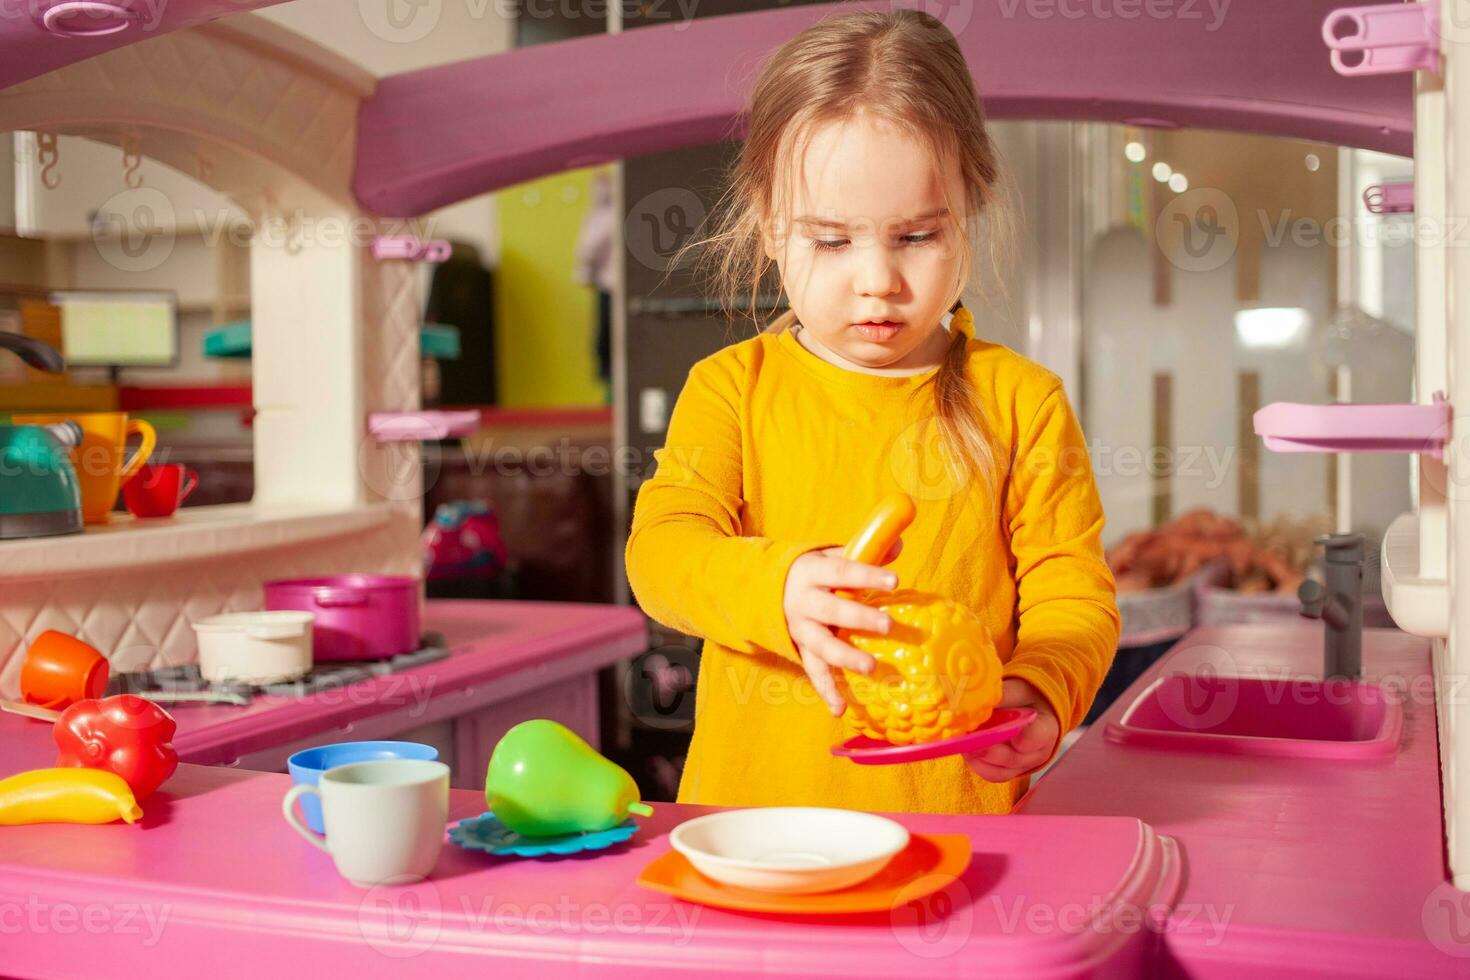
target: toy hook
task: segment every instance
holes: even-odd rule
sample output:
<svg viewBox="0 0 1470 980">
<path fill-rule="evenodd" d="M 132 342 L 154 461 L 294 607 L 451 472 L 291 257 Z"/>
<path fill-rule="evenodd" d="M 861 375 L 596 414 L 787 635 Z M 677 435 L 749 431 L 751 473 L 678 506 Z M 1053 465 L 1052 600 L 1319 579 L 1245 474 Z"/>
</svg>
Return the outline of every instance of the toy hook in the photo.
<svg viewBox="0 0 1470 980">
<path fill-rule="evenodd" d="M 52 132 L 37 132 L 37 157 L 42 169 L 40 174 L 43 185 L 49 189 L 56 189 L 61 184 L 61 175 L 54 172 L 59 162 L 59 151 L 56 134 Z"/>
<path fill-rule="evenodd" d="M 135 133 L 124 133 L 121 138 L 122 160 L 125 185 L 131 189 L 137 189 L 143 185 L 143 177 L 138 171 L 141 165 L 140 144 L 140 137 Z"/>
</svg>

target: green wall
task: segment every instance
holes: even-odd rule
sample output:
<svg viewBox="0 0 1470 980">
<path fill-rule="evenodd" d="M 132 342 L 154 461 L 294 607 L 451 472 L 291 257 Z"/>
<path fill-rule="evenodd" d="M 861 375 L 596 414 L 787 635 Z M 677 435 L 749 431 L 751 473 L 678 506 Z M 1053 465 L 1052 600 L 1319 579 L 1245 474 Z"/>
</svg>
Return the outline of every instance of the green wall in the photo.
<svg viewBox="0 0 1470 980">
<path fill-rule="evenodd" d="M 589 205 L 592 177 L 598 168 L 585 168 L 518 185 L 496 194 L 502 248 L 494 286 L 498 381 L 501 403 L 510 407 L 586 406 L 605 404 L 605 387 L 597 375 L 595 340 L 597 303 L 595 288 L 578 283 L 574 278 L 576 245 L 584 213 Z"/>
</svg>

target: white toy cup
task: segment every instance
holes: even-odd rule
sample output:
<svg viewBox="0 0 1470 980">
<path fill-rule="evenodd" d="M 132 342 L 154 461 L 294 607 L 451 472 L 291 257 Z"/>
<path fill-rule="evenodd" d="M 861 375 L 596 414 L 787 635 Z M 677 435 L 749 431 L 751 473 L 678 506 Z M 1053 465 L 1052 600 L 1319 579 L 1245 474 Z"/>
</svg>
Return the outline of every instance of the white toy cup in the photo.
<svg viewBox="0 0 1470 980">
<path fill-rule="evenodd" d="M 354 885 L 367 888 L 386 883 L 405 884 L 425 879 L 435 866 L 444 839 L 449 797 L 449 766 L 435 760 L 388 759 L 346 764 L 325 771 L 318 786 L 295 785 L 285 795 L 282 808 L 286 820 L 302 837 L 331 855 L 340 874 Z M 320 796 L 326 834 L 319 837 L 299 820 L 293 808 L 297 799 L 310 792 Z"/>
</svg>

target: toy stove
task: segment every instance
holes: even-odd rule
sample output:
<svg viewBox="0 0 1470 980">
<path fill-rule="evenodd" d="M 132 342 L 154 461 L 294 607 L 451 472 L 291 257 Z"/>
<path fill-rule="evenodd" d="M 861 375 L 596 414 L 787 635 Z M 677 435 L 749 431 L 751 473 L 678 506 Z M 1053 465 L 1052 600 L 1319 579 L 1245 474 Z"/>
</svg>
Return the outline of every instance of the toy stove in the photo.
<svg viewBox="0 0 1470 980">
<path fill-rule="evenodd" d="M 374 677 L 386 675 L 447 658 L 449 651 L 444 637 L 437 633 L 426 633 L 421 637 L 419 649 L 392 657 L 369 661 L 334 661 L 318 663 L 304 676 L 295 680 L 258 686 L 244 683 L 217 683 L 204 680 L 197 664 L 167 666 L 141 671 L 117 673 L 110 678 L 106 694 L 136 693 L 161 702 L 198 702 L 248 705 L 256 695 L 306 697 Z"/>
</svg>

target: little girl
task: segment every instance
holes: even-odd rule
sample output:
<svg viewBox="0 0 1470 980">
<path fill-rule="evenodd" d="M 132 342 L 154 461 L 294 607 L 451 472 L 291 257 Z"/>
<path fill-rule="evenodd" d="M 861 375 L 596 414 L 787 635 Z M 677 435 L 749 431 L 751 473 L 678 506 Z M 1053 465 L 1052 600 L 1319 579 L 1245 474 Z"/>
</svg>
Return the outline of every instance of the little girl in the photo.
<svg viewBox="0 0 1470 980">
<path fill-rule="evenodd" d="M 970 238 L 981 218 L 1005 226 L 998 162 L 963 55 L 952 35 L 932 16 L 908 9 L 851 13 L 823 20 L 786 43 L 762 70 L 751 98 L 749 130 L 733 174 L 724 224 L 713 238 L 723 296 L 750 290 L 752 314 L 762 277 L 774 262 L 791 308 L 763 332 L 696 363 L 678 399 L 655 473 L 639 490 L 626 557 L 630 585 L 644 612 L 665 625 L 705 639 L 695 701 L 695 728 L 678 796 L 679 802 L 725 805 L 828 805 L 875 811 L 1006 813 L 1086 711 L 1110 664 L 1120 631 L 1114 584 L 1099 542 L 1104 519 L 1081 431 L 1057 376 L 1006 348 L 977 338 L 971 314 L 959 301 L 972 269 Z M 1032 706 L 1038 717 L 1009 742 L 969 755 L 902 765 L 860 766 L 828 753 L 847 736 L 833 670 L 872 671 L 873 658 L 836 638 L 835 626 L 884 634 L 891 624 L 883 612 L 834 594 L 834 589 L 892 589 L 899 583 L 965 604 L 987 623 L 1004 666 L 1002 706 Z M 843 560 L 839 552 L 877 502 L 900 490 L 915 498 L 919 515 L 881 567 Z"/>
</svg>

